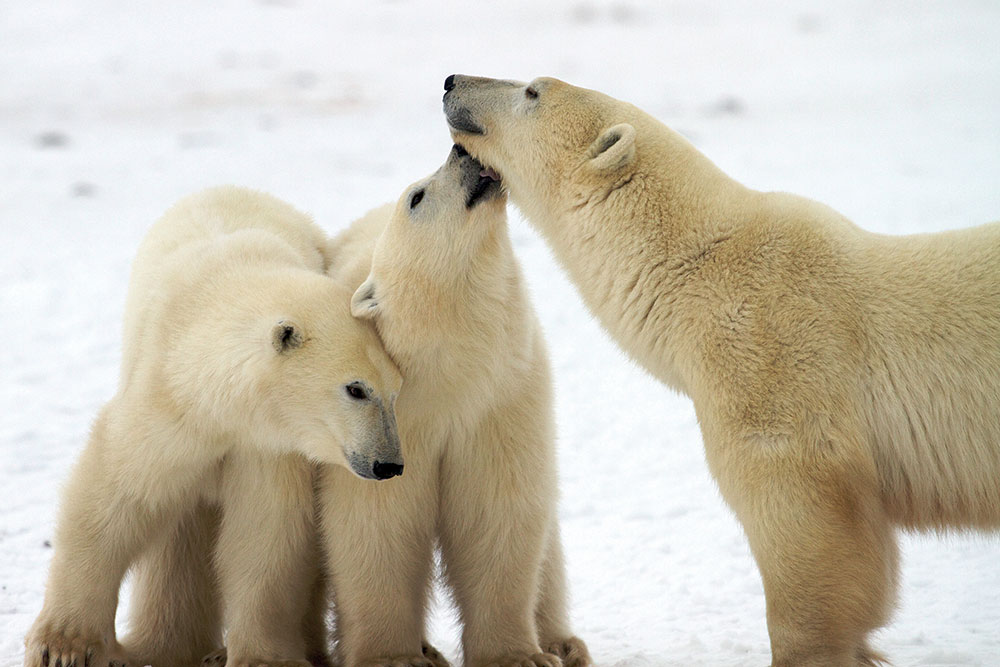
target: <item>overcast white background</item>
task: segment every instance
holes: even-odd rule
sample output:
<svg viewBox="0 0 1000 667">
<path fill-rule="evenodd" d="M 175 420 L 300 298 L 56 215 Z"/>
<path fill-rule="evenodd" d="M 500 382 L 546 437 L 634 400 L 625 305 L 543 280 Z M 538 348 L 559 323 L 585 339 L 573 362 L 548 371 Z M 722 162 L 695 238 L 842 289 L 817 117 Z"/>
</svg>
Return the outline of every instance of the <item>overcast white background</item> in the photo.
<svg viewBox="0 0 1000 667">
<path fill-rule="evenodd" d="M 419 2 L 195 1 L 140 3 L 108 0 L 4 1 L 0 6 L 0 524 L 0 667 L 20 665 L 23 635 L 40 608 L 59 491 L 98 407 L 114 393 L 119 358 L 121 318 L 131 256 L 146 229 L 176 198 L 207 185 L 235 183 L 264 189 L 313 214 L 332 233 L 437 167 L 451 146 L 440 108 L 443 78 L 452 72 L 524 79 L 548 74 L 634 102 L 678 130 L 734 177 L 755 188 L 794 191 L 828 203 L 868 229 L 895 234 L 931 232 L 1000 219 L 1000 5 L 995 0 L 790 2 L 621 1 Z M 597 664 L 621 666 L 766 665 L 769 659 L 762 587 L 744 539 L 707 473 L 692 407 L 629 363 L 592 320 L 534 232 L 512 211 L 511 232 L 548 337 L 557 385 L 562 519 L 575 629 L 588 643 Z M 903 536 L 903 584 L 895 620 L 875 640 L 899 665 L 1000 665 L 1000 538 Z M 434 613 L 431 638 L 453 660 L 460 660 L 454 619 L 443 603 Z"/>
</svg>

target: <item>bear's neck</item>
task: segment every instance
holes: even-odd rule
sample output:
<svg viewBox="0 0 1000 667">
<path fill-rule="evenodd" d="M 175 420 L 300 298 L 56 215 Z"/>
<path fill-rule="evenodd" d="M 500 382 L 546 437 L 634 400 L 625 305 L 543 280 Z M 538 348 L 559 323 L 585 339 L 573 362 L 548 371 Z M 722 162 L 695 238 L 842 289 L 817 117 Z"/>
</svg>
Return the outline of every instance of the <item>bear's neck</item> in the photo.
<svg viewBox="0 0 1000 667">
<path fill-rule="evenodd" d="M 409 275 L 396 287 L 391 316 L 379 322 L 379 331 L 392 357 L 399 365 L 408 385 L 424 397 L 450 391 L 469 396 L 467 383 L 502 382 L 507 369 L 519 367 L 511 358 L 529 353 L 532 348 L 533 318 L 509 238 L 504 225 L 482 245 L 464 270 L 447 275 L 437 271 L 434 275 Z"/>
<path fill-rule="evenodd" d="M 681 346 L 690 343 L 690 337 L 673 335 L 685 323 L 686 312 L 697 302 L 684 296 L 703 278 L 698 269 L 743 224 L 754 216 L 755 193 L 731 179 L 677 135 L 669 146 L 653 147 L 656 155 L 668 155 L 673 159 L 638 161 L 628 183 L 609 192 L 602 192 L 581 207 L 579 195 L 560 204 L 515 201 L 550 244 L 557 258 L 579 290 L 586 305 L 620 346 L 637 362 L 663 382 L 684 393 L 690 393 L 694 351 Z"/>
</svg>

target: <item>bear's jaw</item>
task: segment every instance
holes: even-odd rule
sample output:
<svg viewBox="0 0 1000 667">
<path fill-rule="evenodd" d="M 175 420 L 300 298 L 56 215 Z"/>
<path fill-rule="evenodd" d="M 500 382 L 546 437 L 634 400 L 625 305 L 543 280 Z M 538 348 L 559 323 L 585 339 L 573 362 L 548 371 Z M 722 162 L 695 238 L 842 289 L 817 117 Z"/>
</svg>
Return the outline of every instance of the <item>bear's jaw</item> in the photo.
<svg viewBox="0 0 1000 667">
<path fill-rule="evenodd" d="M 481 168 L 478 180 L 473 185 L 467 197 L 466 204 L 466 209 L 472 209 L 480 202 L 491 199 L 502 192 L 502 182 L 500 177 L 494 169 L 490 168 Z"/>
<path fill-rule="evenodd" d="M 477 135 L 481 135 L 485 134 L 485 129 L 480 126 L 473 120 L 472 113 L 467 108 L 461 107 L 450 107 L 446 103 L 445 108 L 447 122 L 452 131 L 468 134 Z"/>
</svg>

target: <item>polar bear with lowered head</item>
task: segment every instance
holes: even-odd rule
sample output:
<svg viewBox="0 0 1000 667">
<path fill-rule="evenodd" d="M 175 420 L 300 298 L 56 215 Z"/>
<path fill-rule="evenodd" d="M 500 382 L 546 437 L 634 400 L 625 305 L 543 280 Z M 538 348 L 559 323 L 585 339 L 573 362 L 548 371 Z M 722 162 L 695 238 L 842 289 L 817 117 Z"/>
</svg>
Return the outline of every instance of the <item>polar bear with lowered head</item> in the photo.
<svg viewBox="0 0 1000 667">
<path fill-rule="evenodd" d="M 43 610 L 26 638 L 25 667 L 106 665 L 112 659 L 159 667 L 193 664 L 221 644 L 222 612 L 226 619 L 230 665 L 305 665 L 306 654 L 326 651 L 321 625 L 304 622 L 316 571 L 312 461 L 331 463 L 367 479 L 394 477 L 403 467 L 393 408 L 402 378 L 369 323 L 357 321 L 348 311 L 352 292 L 326 275 L 325 236 L 308 217 L 268 195 L 235 188 L 219 188 L 184 199 L 167 212 L 150 230 L 134 261 L 125 318 L 123 359 L 118 393 L 103 407 L 63 494 Z M 121 578 L 136 564 L 133 628 L 123 648 L 115 639 L 115 617 Z"/>
<path fill-rule="evenodd" d="M 887 622 L 896 596 L 898 556 L 894 527 L 925 530 L 1000 529 L 1000 289 L 1000 223 L 930 235 L 891 237 L 866 232 L 826 206 L 791 194 L 750 190 L 729 178 L 680 136 L 632 105 L 546 77 L 528 83 L 453 75 L 445 81 L 444 109 L 455 141 L 499 173 L 512 198 L 548 242 L 594 314 L 621 347 L 657 378 L 694 399 L 710 469 L 744 528 L 764 582 L 773 665 L 865 665 L 879 660 L 868 644 L 869 633 Z"/>
<path fill-rule="evenodd" d="M 339 281 L 359 285 L 351 307 L 357 317 L 373 320 L 386 347 L 406 378 L 397 402 L 397 419 L 407 461 L 405 475 L 380 485 L 360 483 L 340 468 L 328 467 L 319 491 L 330 584 L 336 608 L 339 657 L 344 665 L 422 665 L 440 661 L 422 645 L 435 542 L 440 545 L 442 562 L 463 626 L 462 642 L 465 665 L 587 665 L 590 661 L 585 644 L 570 633 L 567 620 L 563 560 L 556 514 L 557 482 L 550 373 L 543 336 L 528 299 L 507 231 L 505 194 L 477 162 L 456 147 L 440 170 L 406 189 L 397 204 L 375 209 L 332 242 L 331 269 Z"/>
</svg>

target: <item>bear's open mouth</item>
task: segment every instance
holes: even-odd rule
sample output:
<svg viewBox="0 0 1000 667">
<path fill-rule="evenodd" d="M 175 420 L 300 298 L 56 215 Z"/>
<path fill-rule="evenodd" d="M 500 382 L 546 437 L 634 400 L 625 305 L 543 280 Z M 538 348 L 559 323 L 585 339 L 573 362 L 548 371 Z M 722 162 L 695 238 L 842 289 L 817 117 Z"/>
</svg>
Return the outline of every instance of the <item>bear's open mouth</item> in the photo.
<svg viewBox="0 0 1000 667">
<path fill-rule="evenodd" d="M 479 201 L 490 198 L 501 191 L 501 181 L 500 177 L 494 169 L 480 166 L 480 170 L 478 179 L 469 193 L 466 204 L 467 208 L 473 208 Z"/>
<path fill-rule="evenodd" d="M 494 168 L 487 167 L 471 156 L 463 146 L 456 143 L 453 147 L 453 158 L 459 161 L 462 174 L 462 181 L 467 190 L 466 207 L 470 209 L 483 200 L 490 199 L 502 193 L 503 189 L 502 178 Z"/>
<path fill-rule="evenodd" d="M 459 157 L 468 157 L 471 161 L 471 166 L 478 175 L 477 179 L 473 181 L 467 197 L 466 206 L 471 209 L 480 201 L 491 198 L 502 191 L 502 178 L 493 168 L 485 166 L 470 156 L 461 144 L 455 144 L 454 149 Z"/>
</svg>

